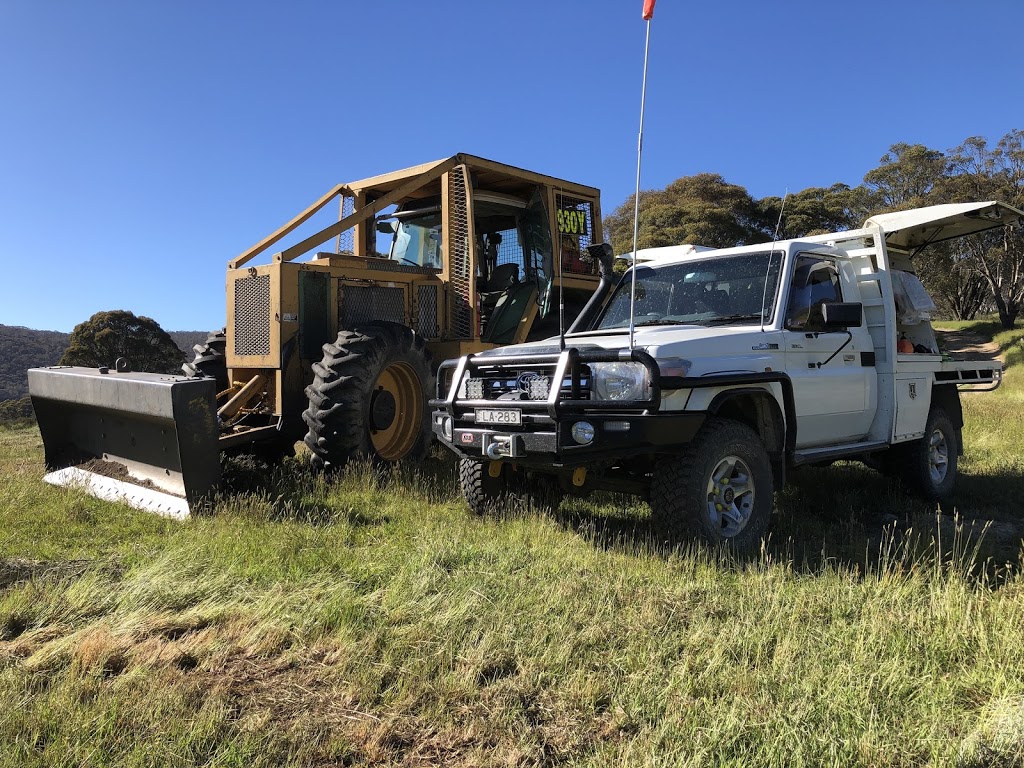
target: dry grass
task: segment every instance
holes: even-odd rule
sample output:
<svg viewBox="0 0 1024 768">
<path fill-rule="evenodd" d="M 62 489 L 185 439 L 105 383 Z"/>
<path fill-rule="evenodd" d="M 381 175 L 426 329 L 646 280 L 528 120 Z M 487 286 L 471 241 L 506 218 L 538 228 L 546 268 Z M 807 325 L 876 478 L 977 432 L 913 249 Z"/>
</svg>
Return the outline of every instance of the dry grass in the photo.
<svg viewBox="0 0 1024 768">
<path fill-rule="evenodd" d="M 1024 680 L 1024 579 L 1019 573 L 1022 476 L 1019 370 L 1013 366 L 1003 391 L 969 400 L 965 487 L 955 517 L 909 500 L 898 484 L 853 464 L 802 471 L 780 499 L 775 531 L 760 556 L 744 562 L 701 549 L 662 550 L 647 527 L 645 506 L 614 496 L 564 504 L 554 513 L 522 510 L 501 520 L 473 518 L 456 495 L 452 464 L 437 456 L 423 468 L 380 480 L 365 466 L 336 481 L 309 475 L 299 460 L 270 473 L 255 466 L 234 466 L 237 483 L 262 477 L 260 488 L 219 500 L 210 514 L 180 525 L 43 485 L 38 435 L 32 430 L 0 431 L 0 764 L 35 766 L 296 765 L 489 766 L 620 765 L 1019 765 Z"/>
</svg>

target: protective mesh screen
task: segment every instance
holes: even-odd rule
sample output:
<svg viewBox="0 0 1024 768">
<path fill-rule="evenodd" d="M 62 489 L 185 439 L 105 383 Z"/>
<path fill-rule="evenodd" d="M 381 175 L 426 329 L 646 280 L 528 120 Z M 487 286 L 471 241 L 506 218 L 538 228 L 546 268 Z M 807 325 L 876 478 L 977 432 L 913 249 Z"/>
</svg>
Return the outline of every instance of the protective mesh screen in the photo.
<svg viewBox="0 0 1024 768">
<path fill-rule="evenodd" d="M 354 253 L 354 228 L 350 228 L 340 233 L 336 239 L 336 253 Z M 339 215 L 339 221 L 354 213 L 354 198 L 349 195 L 343 195 L 341 201 Z"/>
<path fill-rule="evenodd" d="M 592 201 L 579 199 L 556 193 L 556 213 L 559 241 L 556 245 L 556 258 L 560 256 L 563 273 L 592 275 L 597 274 L 597 264 L 584 262 L 580 256 L 593 241 L 593 205 Z"/>
<path fill-rule="evenodd" d="M 447 238 L 450 262 L 450 279 L 453 303 L 452 312 L 452 325 L 449 336 L 456 339 L 468 339 L 473 337 L 470 285 L 471 281 L 471 250 L 472 246 L 467 194 L 466 168 L 460 165 L 448 174 L 448 187 L 449 213 L 447 225 Z"/>
<path fill-rule="evenodd" d="M 524 276 L 524 256 L 522 246 L 520 242 L 518 230 L 513 228 L 499 233 L 502 239 L 497 250 L 497 265 L 512 263 L 516 264 L 519 268 L 517 276 L 521 280 Z"/>
<path fill-rule="evenodd" d="M 343 285 L 339 287 L 339 318 L 341 328 L 352 328 L 364 323 L 376 320 L 384 320 L 407 325 L 405 309 L 404 289 L 374 286 L 362 287 Z"/>
<path fill-rule="evenodd" d="M 425 338 L 438 338 L 437 307 L 438 288 L 434 285 L 420 285 L 417 289 L 418 319 L 418 332 Z"/>
<path fill-rule="evenodd" d="M 264 356 L 270 354 L 270 275 L 249 275 L 234 282 L 234 355 L 257 355 Z"/>
</svg>

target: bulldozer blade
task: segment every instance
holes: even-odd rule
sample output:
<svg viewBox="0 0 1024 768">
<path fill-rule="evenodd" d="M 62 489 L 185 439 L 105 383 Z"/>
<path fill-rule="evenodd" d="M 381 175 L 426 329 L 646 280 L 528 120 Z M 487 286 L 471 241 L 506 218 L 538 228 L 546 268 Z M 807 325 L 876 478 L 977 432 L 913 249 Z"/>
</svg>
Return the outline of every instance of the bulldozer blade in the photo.
<svg viewBox="0 0 1024 768">
<path fill-rule="evenodd" d="M 52 470 L 44 479 L 52 484 L 80 486 L 94 496 L 124 502 L 134 507 L 178 518 L 188 517 L 220 480 L 215 380 L 147 373 L 128 373 L 77 367 L 48 367 L 28 370 L 29 390 L 43 442 L 47 469 Z"/>
</svg>

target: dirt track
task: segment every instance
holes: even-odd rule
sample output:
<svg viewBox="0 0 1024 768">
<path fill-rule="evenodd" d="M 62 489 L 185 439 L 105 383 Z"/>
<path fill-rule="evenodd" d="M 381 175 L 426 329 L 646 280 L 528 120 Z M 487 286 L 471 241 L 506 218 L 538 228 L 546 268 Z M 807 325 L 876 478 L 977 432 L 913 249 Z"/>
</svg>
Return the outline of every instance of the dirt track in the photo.
<svg viewBox="0 0 1024 768">
<path fill-rule="evenodd" d="M 998 345 L 982 336 L 968 331 L 948 331 L 936 330 L 936 335 L 942 349 L 956 359 L 963 360 L 1002 360 Z"/>
</svg>

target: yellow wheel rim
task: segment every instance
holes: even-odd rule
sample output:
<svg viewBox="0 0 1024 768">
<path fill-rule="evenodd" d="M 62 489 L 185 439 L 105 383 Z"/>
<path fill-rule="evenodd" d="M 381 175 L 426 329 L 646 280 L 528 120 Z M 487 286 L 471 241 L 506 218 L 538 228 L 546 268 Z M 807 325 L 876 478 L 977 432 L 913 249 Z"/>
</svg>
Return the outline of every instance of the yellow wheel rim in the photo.
<svg viewBox="0 0 1024 768">
<path fill-rule="evenodd" d="M 387 461 L 397 461 L 412 451 L 420 437 L 423 413 L 423 401 L 419 377 L 411 366 L 405 363 L 392 363 L 382 371 L 374 384 L 370 397 L 368 420 L 371 444 L 376 455 Z"/>
</svg>

